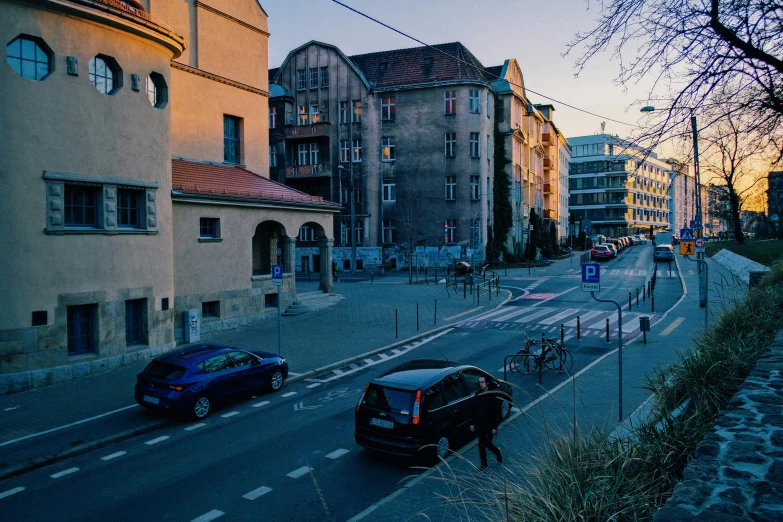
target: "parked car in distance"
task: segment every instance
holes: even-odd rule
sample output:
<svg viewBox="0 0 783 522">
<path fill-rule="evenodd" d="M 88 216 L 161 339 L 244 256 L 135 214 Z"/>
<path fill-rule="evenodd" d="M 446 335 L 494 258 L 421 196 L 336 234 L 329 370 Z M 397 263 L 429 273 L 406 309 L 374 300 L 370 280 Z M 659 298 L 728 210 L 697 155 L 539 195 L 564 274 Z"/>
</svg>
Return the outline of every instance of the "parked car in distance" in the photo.
<svg viewBox="0 0 783 522">
<path fill-rule="evenodd" d="M 618 252 L 620 252 L 625 249 L 623 242 L 616 238 L 609 238 L 608 240 L 607 238 L 607 243 L 611 243 L 612 244 L 617 248 Z"/>
<path fill-rule="evenodd" d="M 135 399 L 142 407 L 163 411 L 189 414 L 198 419 L 206 417 L 217 405 L 262 389 L 279 391 L 288 375 L 288 365 L 285 359 L 274 354 L 255 350 L 248 350 L 212 344 L 201 344 L 173 351 L 152 360 L 137 377 L 135 388 Z"/>
<path fill-rule="evenodd" d="M 606 243 L 601 246 L 606 246 L 611 252 L 611 256 L 612 258 L 616 258 L 618 254 L 618 250 L 614 244 L 610 243 Z"/>
<path fill-rule="evenodd" d="M 605 245 L 595 245 L 591 251 L 591 260 L 602 260 L 600 259 L 608 260 L 613 258 L 613 254 L 611 250 Z"/>
<path fill-rule="evenodd" d="M 641 235 L 637 235 L 633 237 L 638 241 L 639 244 L 646 244 L 647 242 L 647 238 Z"/>
<path fill-rule="evenodd" d="M 367 384 L 356 406 L 355 415 L 355 440 L 358 445 L 371 450 L 405 456 L 421 455 L 421 449 L 428 445 L 434 445 L 430 454 L 444 457 L 474 435 L 469 429 L 474 401 L 474 394 L 479 388 L 478 379 L 482 377 L 498 384 L 497 389 L 491 392 L 497 398 L 500 417 L 504 419 L 510 415 L 512 400 L 512 388 L 508 383 L 494 378 L 487 372 L 476 367 L 443 360 L 425 360 L 407 362 L 389 370 Z"/>
<path fill-rule="evenodd" d="M 670 245 L 659 245 L 655 247 L 653 255 L 653 261 L 674 261 L 674 256 L 673 247 Z"/>
</svg>

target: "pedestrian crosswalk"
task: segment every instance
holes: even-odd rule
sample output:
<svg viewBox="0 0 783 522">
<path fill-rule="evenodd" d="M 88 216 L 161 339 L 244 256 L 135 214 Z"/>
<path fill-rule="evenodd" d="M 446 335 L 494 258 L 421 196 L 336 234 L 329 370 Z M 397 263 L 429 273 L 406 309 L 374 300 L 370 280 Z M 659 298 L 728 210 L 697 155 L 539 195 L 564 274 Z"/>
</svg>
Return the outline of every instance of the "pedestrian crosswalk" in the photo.
<svg viewBox="0 0 783 522">
<path fill-rule="evenodd" d="M 460 324 L 462 328 L 508 330 L 526 331 L 531 336 L 544 333 L 548 336 L 559 334 L 562 324 L 565 341 L 577 336 L 577 317 L 579 320 L 582 337 L 605 337 L 607 319 L 611 338 L 617 339 L 618 314 L 614 310 L 597 310 L 587 311 L 583 309 L 539 306 L 533 307 L 506 306 L 477 318 L 465 321 Z M 648 316 L 653 323 L 659 315 L 652 313 L 630 312 L 626 310 L 622 313 L 623 325 L 622 329 L 624 338 L 634 337 L 639 331 L 639 316 Z"/>
</svg>

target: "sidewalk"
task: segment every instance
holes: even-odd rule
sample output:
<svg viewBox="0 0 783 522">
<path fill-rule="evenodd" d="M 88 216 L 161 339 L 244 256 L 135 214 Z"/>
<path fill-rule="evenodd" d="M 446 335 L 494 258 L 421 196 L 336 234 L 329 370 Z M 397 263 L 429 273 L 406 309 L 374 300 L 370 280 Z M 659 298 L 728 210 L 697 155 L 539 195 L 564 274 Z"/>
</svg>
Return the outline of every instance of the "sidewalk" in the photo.
<svg viewBox="0 0 783 522">
<path fill-rule="evenodd" d="M 613 432 L 620 424 L 618 417 L 618 352 L 614 349 L 569 379 L 531 402 L 522 390 L 515 390 L 515 399 L 521 410 L 502 426 L 496 441 L 505 456 L 502 467 L 491 458 L 487 475 L 477 475 L 478 456 L 475 442 L 466 446 L 450 459 L 448 467 L 440 466 L 427 471 L 407 482 L 389 496 L 353 517 L 349 522 L 363 521 L 417 520 L 420 513 L 428 520 L 504 520 L 504 507 L 501 501 L 504 482 L 526 488 L 525 480 L 534 454 L 555 437 L 571 434 L 575 427 L 584 433 L 597 429 Z M 687 293 L 675 295 L 672 290 L 681 288 L 680 278 L 660 278 L 656 290 L 656 310 L 669 311 L 651 330 L 644 345 L 640 336 L 623 347 L 623 418 L 627 419 L 651 394 L 644 388 L 645 378 L 653 369 L 679 360 L 679 355 L 692 347 L 691 339 L 703 329 L 703 310 L 698 307 L 698 276 L 681 257 L 679 261 Z M 731 300 L 745 294 L 741 285 L 729 288 L 730 277 L 716 263 L 710 261 L 711 323 L 724 306 L 731 306 Z M 724 297 L 715 299 L 716 287 L 723 291 Z M 513 383 L 521 378 L 512 375 L 508 379 Z M 495 492 L 489 490 L 488 484 L 494 485 Z"/>
<path fill-rule="evenodd" d="M 282 317 L 282 353 L 289 363 L 291 374 L 289 381 L 314 370 L 416 337 L 486 311 L 501 304 L 509 294 L 503 290 L 490 301 L 483 297 L 479 308 L 469 296 L 447 297 L 445 284 L 408 285 L 406 272 L 403 277 L 391 276 L 358 282 L 337 282 L 334 290 L 346 298 L 333 307 L 293 317 Z M 110 437 L 131 437 L 140 430 L 152 430 L 171 421 L 166 418 L 153 415 L 137 406 L 133 398 L 133 389 L 137 375 L 149 361 L 141 362 L 48 387 L 0 397 L 0 471 L 37 458 L 52 458 L 75 449 L 93 447 Z M 245 327 L 204 336 L 201 341 L 278 352 L 277 319 L 273 318 Z M 301 292 L 317 289 L 317 280 L 310 282 L 297 280 L 297 290 Z M 79 422 L 79 429 L 56 429 Z M 28 440 L 9 442 L 32 435 Z"/>
</svg>

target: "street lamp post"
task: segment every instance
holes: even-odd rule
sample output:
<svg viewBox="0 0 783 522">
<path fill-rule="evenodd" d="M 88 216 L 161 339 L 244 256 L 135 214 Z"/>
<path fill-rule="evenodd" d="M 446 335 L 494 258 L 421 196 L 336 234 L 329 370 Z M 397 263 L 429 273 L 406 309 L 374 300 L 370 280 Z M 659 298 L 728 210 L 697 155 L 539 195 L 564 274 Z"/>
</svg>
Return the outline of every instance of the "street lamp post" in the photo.
<svg viewBox="0 0 783 522">
<path fill-rule="evenodd" d="M 354 179 L 352 172 L 352 167 L 350 163 L 348 169 L 341 165 L 338 166 L 338 170 L 346 170 L 349 172 L 350 182 L 350 220 L 351 252 L 351 275 L 356 276 L 356 247 L 355 224 L 355 202 Z"/>
</svg>

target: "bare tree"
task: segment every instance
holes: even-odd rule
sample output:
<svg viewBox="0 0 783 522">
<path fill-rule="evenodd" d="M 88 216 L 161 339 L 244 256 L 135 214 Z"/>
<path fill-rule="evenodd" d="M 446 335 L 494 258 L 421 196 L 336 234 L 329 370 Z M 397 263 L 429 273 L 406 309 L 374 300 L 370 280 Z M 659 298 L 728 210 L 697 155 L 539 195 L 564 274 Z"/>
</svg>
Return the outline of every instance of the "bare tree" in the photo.
<svg viewBox="0 0 783 522">
<path fill-rule="evenodd" d="M 685 135 L 691 114 L 698 114 L 704 127 L 728 115 L 752 115 L 749 131 L 775 146 L 778 156 L 783 156 L 783 33 L 783 2 L 770 0 L 606 0 L 600 3 L 600 15 L 594 28 L 586 33 L 577 34 L 568 47 L 568 53 L 574 51 L 583 53 L 576 61 L 577 75 L 598 54 L 610 49 L 620 63 L 616 81 L 625 87 L 650 77 L 654 82 L 649 97 L 664 94 L 672 100 L 666 104 L 668 111 L 643 137 L 649 138 L 648 146 L 655 147 L 662 139 Z M 725 91 L 728 95 L 717 100 L 711 95 L 716 91 Z"/>
<path fill-rule="evenodd" d="M 702 178 L 714 185 L 718 193 L 718 198 L 726 202 L 728 215 L 738 244 L 745 243 L 740 221 L 740 213 L 747 197 L 752 194 L 756 185 L 764 177 L 758 174 L 759 161 L 764 151 L 764 145 L 757 139 L 743 131 L 743 122 L 737 117 L 730 116 L 719 122 L 701 137 L 707 145 Z"/>
</svg>

